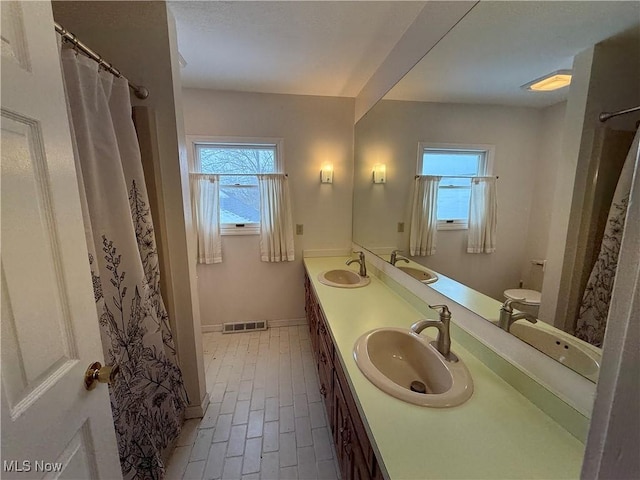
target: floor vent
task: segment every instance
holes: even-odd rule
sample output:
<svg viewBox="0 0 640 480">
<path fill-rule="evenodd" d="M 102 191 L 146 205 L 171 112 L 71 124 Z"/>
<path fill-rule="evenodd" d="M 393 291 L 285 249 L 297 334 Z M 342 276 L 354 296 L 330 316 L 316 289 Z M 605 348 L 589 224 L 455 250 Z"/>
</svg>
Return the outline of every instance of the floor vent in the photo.
<svg viewBox="0 0 640 480">
<path fill-rule="evenodd" d="M 267 321 L 256 321 L 252 322 L 225 323 L 223 323 L 223 333 L 236 333 L 252 331 L 258 331 L 267 329 Z"/>
</svg>

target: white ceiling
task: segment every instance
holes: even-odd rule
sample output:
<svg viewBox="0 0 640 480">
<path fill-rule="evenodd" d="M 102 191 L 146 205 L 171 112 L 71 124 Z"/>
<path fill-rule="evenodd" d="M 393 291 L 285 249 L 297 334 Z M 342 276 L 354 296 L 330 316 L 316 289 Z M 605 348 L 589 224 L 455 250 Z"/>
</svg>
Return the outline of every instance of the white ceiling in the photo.
<svg viewBox="0 0 640 480">
<path fill-rule="evenodd" d="M 182 70 L 182 82 L 185 87 L 252 92 L 355 97 L 380 65 L 424 6 L 424 2 L 376 1 L 171 1 L 170 6 L 176 18 L 179 50 L 188 63 Z M 521 85 L 559 69 L 570 69 L 575 55 L 594 44 L 640 24 L 640 1 L 482 1 L 426 55 L 424 59 L 387 94 L 386 99 L 544 107 L 565 99 L 568 89 L 544 93 L 533 93 L 520 89 Z"/>
<path fill-rule="evenodd" d="M 557 2 L 551 1 L 527 2 L 481 2 L 451 31 L 386 95 L 385 99 L 462 103 L 477 103 L 540 107 L 549 106 L 566 98 L 568 87 L 555 92 L 537 93 L 522 90 L 520 86 L 559 69 L 571 69 L 573 58 L 576 54 L 603 40 L 634 27 L 640 28 L 640 1 L 621 2 L 602 1 Z M 636 59 L 636 66 L 640 69 L 640 60 Z"/>
<path fill-rule="evenodd" d="M 187 64 L 182 70 L 182 82 L 185 87 L 254 92 L 355 97 L 389 53 L 424 6 L 424 2 L 376 1 L 285 1 L 281 2 L 239 1 L 212 1 L 208 2 L 172 1 L 169 5 L 176 19 L 178 35 L 178 47 Z"/>
</svg>

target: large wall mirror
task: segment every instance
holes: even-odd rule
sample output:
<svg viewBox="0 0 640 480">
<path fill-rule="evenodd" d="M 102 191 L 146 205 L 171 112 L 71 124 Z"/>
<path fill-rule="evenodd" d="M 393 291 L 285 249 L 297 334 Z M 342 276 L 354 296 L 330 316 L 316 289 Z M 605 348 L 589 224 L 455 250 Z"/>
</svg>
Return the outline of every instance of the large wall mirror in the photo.
<svg viewBox="0 0 640 480">
<path fill-rule="evenodd" d="M 616 117 L 603 124 L 598 121 L 598 113 L 640 106 L 640 4 L 636 2 L 479 2 L 403 79 L 356 124 L 353 229 L 354 241 L 428 285 L 499 326 L 502 306 L 508 297 L 527 299 L 513 305 L 523 318 L 503 328 L 591 380 L 596 381 L 606 318 L 584 325 L 578 320 L 584 294 L 604 237 L 614 193 L 634 137 L 640 113 Z M 470 239 L 469 215 L 489 216 L 496 228 L 480 240 Z M 558 75 L 546 84 L 564 80 L 561 76 L 571 73 L 571 84 L 555 90 L 531 85 L 551 73 Z M 469 209 L 471 195 L 483 211 Z M 432 217 L 427 227 L 417 225 L 427 215 Z M 437 195 L 437 207 L 424 206 Z M 484 183 L 484 193 L 471 186 Z"/>
</svg>

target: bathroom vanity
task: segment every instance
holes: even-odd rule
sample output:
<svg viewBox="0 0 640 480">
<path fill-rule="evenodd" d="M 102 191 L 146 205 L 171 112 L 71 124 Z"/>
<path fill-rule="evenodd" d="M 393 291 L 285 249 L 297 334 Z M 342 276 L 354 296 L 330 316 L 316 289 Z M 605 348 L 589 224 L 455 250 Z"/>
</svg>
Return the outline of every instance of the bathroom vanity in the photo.
<svg viewBox="0 0 640 480">
<path fill-rule="evenodd" d="M 383 478 L 365 429 L 340 362 L 335 359 L 335 346 L 328 329 L 328 323 L 320 305 L 314 289 L 307 274 L 305 278 L 305 311 L 309 326 L 312 351 L 315 357 L 320 383 L 320 392 L 323 398 L 332 434 L 342 479 Z"/>
<path fill-rule="evenodd" d="M 406 403 L 385 393 L 372 384 L 360 371 L 353 357 L 353 346 L 362 334 L 380 327 L 407 327 L 426 316 L 370 271 L 370 284 L 360 288 L 339 288 L 323 284 L 318 279 L 319 274 L 330 269 L 356 269 L 345 266 L 346 257 L 305 258 L 306 313 L 309 324 L 312 348 L 316 357 L 321 391 L 328 416 L 343 480 L 362 478 L 418 479 L 435 478 L 579 478 L 584 448 L 583 443 L 531 402 L 471 353 L 461 342 L 463 337 L 456 328 L 452 330 L 452 350 L 466 365 L 473 379 L 474 391 L 470 399 L 461 405 L 449 408 L 429 408 Z M 423 333 L 433 338 L 434 332 L 428 330 Z M 437 312 L 427 317 L 437 319 Z"/>
</svg>

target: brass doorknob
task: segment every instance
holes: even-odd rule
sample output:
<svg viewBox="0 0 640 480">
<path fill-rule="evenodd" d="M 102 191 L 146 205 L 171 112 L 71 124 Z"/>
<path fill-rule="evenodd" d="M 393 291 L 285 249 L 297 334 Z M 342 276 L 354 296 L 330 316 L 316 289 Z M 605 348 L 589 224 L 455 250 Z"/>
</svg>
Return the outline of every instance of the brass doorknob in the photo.
<svg viewBox="0 0 640 480">
<path fill-rule="evenodd" d="M 86 390 L 92 390 L 96 387 L 97 383 L 103 383 L 112 384 L 119 371 L 119 365 L 111 366 L 102 366 L 100 362 L 95 362 L 89 366 L 85 373 L 84 380 Z"/>
</svg>

